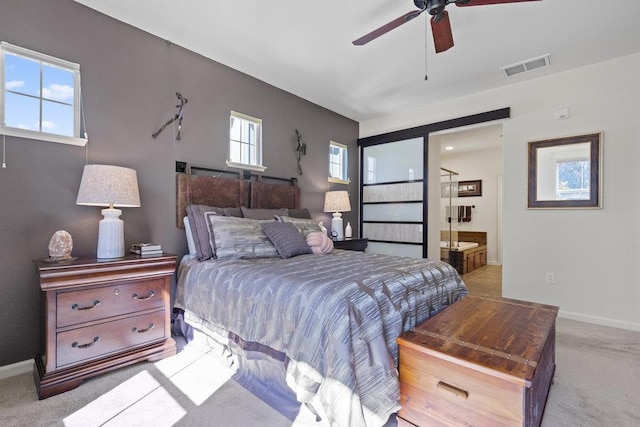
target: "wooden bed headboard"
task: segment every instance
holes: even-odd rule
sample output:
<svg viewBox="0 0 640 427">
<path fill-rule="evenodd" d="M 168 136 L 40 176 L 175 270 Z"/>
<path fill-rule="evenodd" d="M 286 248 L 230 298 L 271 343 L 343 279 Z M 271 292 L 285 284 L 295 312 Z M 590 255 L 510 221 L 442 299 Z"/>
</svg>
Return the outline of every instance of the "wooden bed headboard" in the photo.
<svg viewBox="0 0 640 427">
<path fill-rule="evenodd" d="M 184 162 L 176 162 L 176 226 L 184 229 L 183 218 L 187 215 L 186 209 L 189 204 L 199 204 L 222 208 L 229 207 L 241 207 L 274 209 L 281 208 L 300 209 L 300 189 L 297 185 L 297 178 L 288 179 L 243 173 L 232 172 L 188 165 Z M 193 174 L 197 171 L 201 174 Z M 273 182 L 265 182 L 266 179 Z"/>
</svg>

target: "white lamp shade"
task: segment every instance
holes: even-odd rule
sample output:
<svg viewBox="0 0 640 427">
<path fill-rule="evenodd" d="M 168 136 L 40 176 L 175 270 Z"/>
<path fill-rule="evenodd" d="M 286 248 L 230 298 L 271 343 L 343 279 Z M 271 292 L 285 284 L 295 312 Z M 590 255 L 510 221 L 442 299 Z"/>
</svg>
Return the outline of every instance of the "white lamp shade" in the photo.
<svg viewBox="0 0 640 427">
<path fill-rule="evenodd" d="M 121 211 L 113 207 L 140 207 L 140 202 L 136 170 L 117 166 L 101 165 L 85 165 L 76 203 L 80 205 L 93 206 L 108 206 L 109 208 L 101 210 L 104 217 L 99 224 L 99 230 L 97 254 L 98 259 L 123 257 L 125 253 L 124 242 L 124 225 L 120 217 Z"/>
<path fill-rule="evenodd" d="M 117 166 L 91 164 L 93 165 L 85 165 L 78 193 L 76 204 L 80 205 L 93 206 L 134 207 L 140 207 L 140 200 L 136 170 Z"/>
<path fill-rule="evenodd" d="M 351 207 L 349 199 L 349 195 L 347 191 L 328 191 L 325 195 L 324 212 L 342 212 L 351 211 Z"/>
</svg>

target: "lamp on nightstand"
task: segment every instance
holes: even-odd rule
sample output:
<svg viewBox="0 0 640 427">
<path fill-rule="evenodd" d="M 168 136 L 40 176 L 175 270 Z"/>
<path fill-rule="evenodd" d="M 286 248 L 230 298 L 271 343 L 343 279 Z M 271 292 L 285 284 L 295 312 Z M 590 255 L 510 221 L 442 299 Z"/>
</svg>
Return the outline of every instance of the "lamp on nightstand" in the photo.
<svg viewBox="0 0 640 427">
<path fill-rule="evenodd" d="M 333 237 L 340 239 L 344 238 L 344 230 L 342 216 L 341 212 L 351 211 L 351 207 L 348 192 L 346 191 L 328 191 L 325 195 L 324 212 L 333 212 L 333 216 L 331 224 L 331 233 Z"/>
<path fill-rule="evenodd" d="M 124 242 L 124 224 L 120 217 L 122 211 L 114 207 L 140 207 L 140 201 L 136 170 L 117 166 L 91 164 L 93 165 L 85 165 L 78 193 L 76 204 L 88 206 L 109 206 L 101 211 L 104 218 L 99 222 L 99 230 L 97 254 L 98 259 L 123 257 L 125 253 Z"/>
</svg>

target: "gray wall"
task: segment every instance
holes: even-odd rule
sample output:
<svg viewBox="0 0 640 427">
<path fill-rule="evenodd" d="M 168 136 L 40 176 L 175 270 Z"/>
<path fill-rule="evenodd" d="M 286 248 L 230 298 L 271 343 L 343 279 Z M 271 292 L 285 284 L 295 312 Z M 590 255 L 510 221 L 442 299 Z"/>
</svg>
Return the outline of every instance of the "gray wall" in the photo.
<svg viewBox="0 0 640 427">
<path fill-rule="evenodd" d="M 0 169 L 0 290 L 2 305 L 0 313 L 0 366 L 32 358 L 39 352 L 40 292 L 32 260 L 48 257 L 48 241 L 56 230 L 66 229 L 74 239 L 74 256 L 95 256 L 100 208 L 75 206 L 77 191 L 85 162 L 111 164 L 134 168 L 138 171 L 142 208 L 123 208 L 126 245 L 142 241 L 160 242 L 166 251 L 181 255 L 186 252 L 186 241 L 182 230 L 175 227 L 175 160 L 223 169 L 227 150 L 229 113 L 231 109 L 263 119 L 264 159 L 268 175 L 284 177 L 298 176 L 303 205 L 313 211 L 322 211 L 324 191 L 345 186 L 330 186 L 327 181 L 329 140 L 349 145 L 352 207 L 357 210 L 357 149 L 358 123 L 215 62 L 98 13 L 70 0 L 3 0 L 0 16 L 0 40 L 80 64 L 89 144 L 87 148 L 10 137 L 6 138 L 7 169 Z M 183 125 L 183 138 L 174 145 L 173 130 L 169 125 L 155 141 L 150 135 L 175 112 L 177 90 L 188 98 Z M 304 175 L 297 176 L 295 155 L 297 127 L 307 144 L 307 154 L 302 160 Z M 344 215 L 356 226 L 357 211 Z"/>
</svg>

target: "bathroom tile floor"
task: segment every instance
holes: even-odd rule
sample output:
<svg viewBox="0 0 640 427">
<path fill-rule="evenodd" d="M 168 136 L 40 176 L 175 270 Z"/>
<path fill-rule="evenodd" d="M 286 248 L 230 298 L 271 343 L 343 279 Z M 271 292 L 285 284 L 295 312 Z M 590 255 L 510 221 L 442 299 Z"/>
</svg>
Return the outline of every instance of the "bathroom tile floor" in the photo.
<svg viewBox="0 0 640 427">
<path fill-rule="evenodd" d="M 494 296 L 502 296 L 502 266 L 498 265 L 486 265 L 462 276 L 464 282 L 471 294 L 488 294 Z"/>
</svg>

